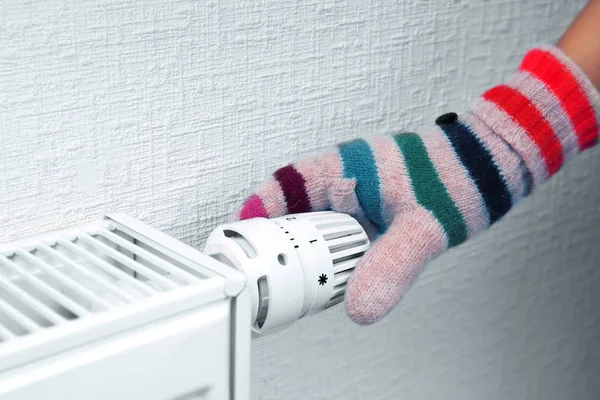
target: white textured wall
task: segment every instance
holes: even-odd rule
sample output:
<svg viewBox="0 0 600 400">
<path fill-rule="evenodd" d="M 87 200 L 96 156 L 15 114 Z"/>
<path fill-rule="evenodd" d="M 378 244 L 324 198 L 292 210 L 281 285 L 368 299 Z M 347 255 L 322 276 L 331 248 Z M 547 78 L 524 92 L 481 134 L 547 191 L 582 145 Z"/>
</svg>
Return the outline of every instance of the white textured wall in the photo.
<svg viewBox="0 0 600 400">
<path fill-rule="evenodd" d="M 341 140 L 430 124 L 442 111 L 459 111 L 483 90 L 508 75 L 528 47 L 556 39 L 583 4 L 583 0 L 447 0 L 317 0 L 303 1 L 203 0 L 199 1 L 123 0 L 100 1 L 4 0 L 0 8 L 0 242 L 93 219 L 113 210 L 130 213 L 198 247 L 214 225 L 224 221 L 250 190 L 272 170 L 297 157 L 308 155 Z M 596 399 L 600 397 L 600 289 L 600 176 L 599 148 L 579 158 L 490 231 L 434 262 L 393 315 L 376 325 L 365 329 L 352 325 L 339 307 L 300 323 L 286 333 L 254 343 L 253 399 Z"/>
</svg>

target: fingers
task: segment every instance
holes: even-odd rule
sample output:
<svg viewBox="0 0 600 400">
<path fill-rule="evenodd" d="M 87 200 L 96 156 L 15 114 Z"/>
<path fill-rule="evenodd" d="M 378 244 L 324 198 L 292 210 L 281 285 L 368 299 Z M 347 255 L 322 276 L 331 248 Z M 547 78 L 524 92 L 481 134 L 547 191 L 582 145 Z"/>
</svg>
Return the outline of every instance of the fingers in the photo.
<svg viewBox="0 0 600 400">
<path fill-rule="evenodd" d="M 370 324 L 376 322 L 388 313 L 402 298 L 427 263 L 442 253 L 447 247 L 447 241 L 444 231 L 432 214 L 421 207 L 417 207 L 406 214 L 402 214 L 396 218 L 385 235 L 378 239 L 373 246 L 366 254 L 350 280 L 346 294 L 346 310 L 351 319 L 358 324 Z"/>
<path fill-rule="evenodd" d="M 286 201 L 280 186 L 276 180 L 272 179 L 261 185 L 257 192 L 253 194 L 247 199 L 238 212 L 237 219 L 242 220 L 260 217 L 261 218 L 266 218 L 280 216 L 285 214 L 286 206 Z"/>
<path fill-rule="evenodd" d="M 235 219 L 246 219 L 258 217 L 269 218 L 290 214 L 314 211 L 319 211 L 329 209 L 330 205 L 328 194 L 331 180 L 337 175 L 341 173 L 341 167 L 336 167 L 336 153 L 331 153 L 322 157 L 311 158 L 279 169 L 273 174 L 272 178 L 261 186 L 256 193 L 249 197 L 238 212 Z M 338 156 L 337 165 L 340 165 Z"/>
</svg>

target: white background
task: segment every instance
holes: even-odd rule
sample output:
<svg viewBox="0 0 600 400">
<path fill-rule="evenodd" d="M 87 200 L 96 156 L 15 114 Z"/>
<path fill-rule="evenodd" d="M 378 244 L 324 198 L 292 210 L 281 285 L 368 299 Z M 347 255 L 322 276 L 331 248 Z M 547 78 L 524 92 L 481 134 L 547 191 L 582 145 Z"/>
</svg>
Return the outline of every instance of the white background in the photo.
<svg viewBox="0 0 600 400">
<path fill-rule="evenodd" d="M 579 0 L 432 1 L 386 0 L 312 0 L 308 1 L 206 0 L 193 1 L 131 0 L 4 0 L 0 8 L 0 242 L 96 219 L 110 211 L 127 212 L 198 248 L 215 225 L 225 221 L 253 188 L 273 170 L 300 157 L 312 155 L 341 140 L 429 126 L 441 112 L 461 111 L 486 89 L 508 76 L 528 48 L 556 40 L 585 1 Z M 285 333 L 256 342 L 253 348 L 253 399 L 596 399 L 600 397 L 600 289 L 600 151 L 597 147 L 575 160 L 532 197 L 523 202 L 493 229 L 435 261 L 402 303 L 387 319 L 367 329 L 352 325 L 339 307 L 300 323 Z"/>
</svg>

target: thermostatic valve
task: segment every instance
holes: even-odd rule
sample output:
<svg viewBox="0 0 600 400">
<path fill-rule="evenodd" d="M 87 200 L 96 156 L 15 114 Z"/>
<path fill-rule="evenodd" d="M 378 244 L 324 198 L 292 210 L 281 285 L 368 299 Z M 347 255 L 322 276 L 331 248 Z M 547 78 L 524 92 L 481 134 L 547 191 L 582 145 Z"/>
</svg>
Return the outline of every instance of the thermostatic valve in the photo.
<svg viewBox="0 0 600 400">
<path fill-rule="evenodd" d="M 348 280 L 369 246 L 369 239 L 361 225 L 352 216 L 328 211 L 290 215 L 272 219 L 256 218 L 219 226 L 209 237 L 204 252 L 225 263 L 246 273 L 252 296 L 253 331 L 255 336 L 278 331 L 287 328 L 298 319 L 317 312 L 342 301 Z"/>
</svg>

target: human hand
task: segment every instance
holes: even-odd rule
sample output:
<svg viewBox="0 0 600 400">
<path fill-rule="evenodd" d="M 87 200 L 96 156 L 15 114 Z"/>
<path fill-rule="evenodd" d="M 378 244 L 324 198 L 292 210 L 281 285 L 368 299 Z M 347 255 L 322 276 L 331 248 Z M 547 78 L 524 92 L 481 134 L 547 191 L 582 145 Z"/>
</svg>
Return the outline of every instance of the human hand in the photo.
<svg viewBox="0 0 600 400">
<path fill-rule="evenodd" d="M 544 48 L 528 52 L 519 70 L 506 84 L 497 86 L 486 92 L 471 109 L 459 116 L 451 112 L 436 119 L 437 127 L 421 134 L 407 133 L 356 140 L 341 144 L 322 156 L 306 159 L 280 169 L 248 199 L 238 213 L 238 218 L 273 217 L 289 214 L 330 209 L 352 215 L 377 237 L 348 282 L 345 302 L 348 315 L 359 324 L 373 323 L 388 313 L 403 296 L 427 263 L 451 247 L 457 246 L 500 219 L 521 199 L 559 170 L 573 155 L 597 143 L 599 96 L 585 75 L 558 49 Z"/>
</svg>

